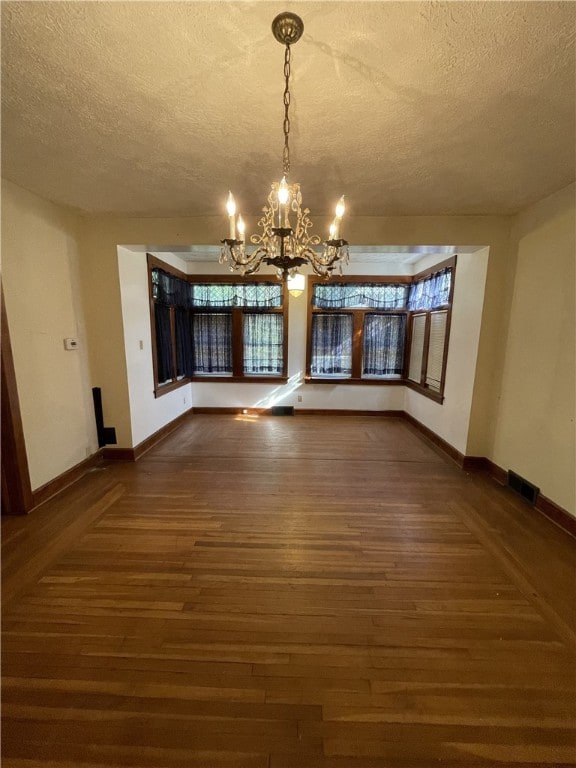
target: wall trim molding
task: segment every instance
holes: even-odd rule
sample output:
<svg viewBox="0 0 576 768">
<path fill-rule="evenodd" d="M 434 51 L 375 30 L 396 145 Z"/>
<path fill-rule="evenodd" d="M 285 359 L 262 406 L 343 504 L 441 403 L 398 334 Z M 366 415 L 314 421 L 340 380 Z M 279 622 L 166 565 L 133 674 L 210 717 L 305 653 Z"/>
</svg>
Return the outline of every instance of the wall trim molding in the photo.
<svg viewBox="0 0 576 768">
<path fill-rule="evenodd" d="M 383 417 L 404 418 L 404 411 L 400 410 L 372 410 L 314 409 L 298 408 L 294 405 L 294 416 L 299 415 L 306 416 L 310 415 L 366 416 L 382 418 Z M 246 415 L 272 416 L 271 408 L 235 407 L 196 407 L 192 409 L 194 414 L 223 414 Z"/>
<path fill-rule="evenodd" d="M 188 419 L 193 414 L 193 409 L 190 408 L 152 434 L 147 438 L 132 448 L 113 448 L 105 447 L 103 450 L 103 456 L 105 460 L 116 461 L 127 461 L 132 462 L 137 460 L 155 445 L 166 437 Z"/>
<path fill-rule="evenodd" d="M 89 471 L 93 468 L 101 465 L 103 460 L 102 449 L 98 451 L 72 467 L 38 488 L 32 491 L 32 502 L 30 511 L 32 511 L 83 477 Z"/>
<path fill-rule="evenodd" d="M 565 532 L 576 538 L 576 518 L 572 516 L 569 512 L 545 496 L 539 493 L 533 506 L 528 501 L 524 502 L 529 506 L 531 506 L 549 519 Z M 485 457 L 476 457 L 470 456 L 464 458 L 464 463 L 462 468 L 466 471 L 481 471 L 485 472 L 496 482 L 502 486 L 508 486 L 508 472 L 490 460 Z"/>
<path fill-rule="evenodd" d="M 463 470 L 466 456 L 434 432 L 412 416 L 404 411 L 400 411 L 404 420 L 413 427 L 429 442 L 434 446 L 439 449 L 455 462 Z"/>
<path fill-rule="evenodd" d="M 0 329 L 1 341 L 0 360 L 1 442 L 2 446 L 0 463 L 1 487 L 1 500 L 2 514 L 11 515 L 23 515 L 28 513 L 33 505 L 33 500 L 28 461 L 26 449 L 13 356 L 2 283 L 0 283 Z"/>
<path fill-rule="evenodd" d="M 134 448 L 112 448 L 106 447 L 102 449 L 103 451 L 103 458 L 107 461 L 112 461 L 133 462 L 136 460 Z"/>
<path fill-rule="evenodd" d="M 576 538 L 576 519 L 564 509 L 551 500 L 539 493 L 534 508 L 544 515 L 564 531 L 568 533 Z"/>
</svg>

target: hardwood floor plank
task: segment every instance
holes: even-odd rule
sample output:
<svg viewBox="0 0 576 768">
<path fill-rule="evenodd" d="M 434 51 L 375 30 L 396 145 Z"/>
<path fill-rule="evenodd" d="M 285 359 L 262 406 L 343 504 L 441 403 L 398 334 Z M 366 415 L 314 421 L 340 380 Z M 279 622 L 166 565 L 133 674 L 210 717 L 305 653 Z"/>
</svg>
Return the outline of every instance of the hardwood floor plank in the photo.
<svg viewBox="0 0 576 768">
<path fill-rule="evenodd" d="M 363 417 L 258 418 L 244 421 L 233 416 L 195 415 L 134 464 L 115 464 L 86 477 L 28 517 L 3 521 L 4 591 L 2 650 L 3 688 L 3 768 L 184 768 L 415 768 L 500 765 L 531 766 L 576 765 L 576 549 L 572 540 L 483 475 L 463 473 L 398 420 Z"/>
</svg>

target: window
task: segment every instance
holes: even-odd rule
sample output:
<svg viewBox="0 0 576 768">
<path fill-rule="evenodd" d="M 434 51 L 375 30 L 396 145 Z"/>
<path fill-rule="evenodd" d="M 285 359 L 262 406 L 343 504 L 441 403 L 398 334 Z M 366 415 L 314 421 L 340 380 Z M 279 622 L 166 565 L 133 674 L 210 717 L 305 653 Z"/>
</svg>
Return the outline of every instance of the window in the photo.
<svg viewBox="0 0 576 768">
<path fill-rule="evenodd" d="M 312 376 L 347 378 L 352 375 L 353 318 L 352 314 L 335 314 L 315 314 L 312 319 L 312 339 L 311 372 Z"/>
<path fill-rule="evenodd" d="M 443 397 L 456 257 L 412 277 L 368 278 L 353 277 L 325 282 L 315 277 L 310 278 L 312 297 L 309 309 L 307 359 L 307 377 L 309 381 L 334 381 L 360 383 L 404 383 L 441 403 Z"/>
<path fill-rule="evenodd" d="M 412 312 L 410 320 L 410 350 L 407 381 L 408 385 L 426 395 L 442 403 L 448 347 L 450 319 L 453 290 L 455 258 L 431 271 L 415 276 L 409 292 L 408 305 Z"/>
<path fill-rule="evenodd" d="M 407 316 L 407 304 L 411 278 L 394 278 L 394 282 L 384 279 L 350 278 L 329 283 L 319 282 L 319 278 L 310 278 L 312 289 L 312 302 L 310 310 L 310 342 L 308 348 L 308 375 L 310 379 L 342 379 L 350 381 L 361 381 L 402 380 L 403 374 Z"/>
<path fill-rule="evenodd" d="M 159 395 L 193 379 L 230 381 L 286 378 L 287 316 L 286 286 L 269 277 L 235 278 L 188 276 L 148 255 L 155 385 L 155 393 Z"/>
</svg>

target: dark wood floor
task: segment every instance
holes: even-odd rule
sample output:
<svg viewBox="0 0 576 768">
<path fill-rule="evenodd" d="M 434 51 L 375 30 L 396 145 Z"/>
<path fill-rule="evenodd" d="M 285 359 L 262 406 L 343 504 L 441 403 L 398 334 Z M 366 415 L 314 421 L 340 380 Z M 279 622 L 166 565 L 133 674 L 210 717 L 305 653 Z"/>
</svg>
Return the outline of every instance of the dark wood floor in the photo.
<svg viewBox="0 0 576 768">
<path fill-rule="evenodd" d="M 136 464 L 110 465 L 93 473 L 27 518 L 3 520 L 3 768 L 142 767 L 358 768 L 451 765 L 575 765 L 576 581 L 574 540 L 507 491 L 482 475 L 467 475 L 422 440 L 404 421 L 373 417 L 244 417 L 196 415 Z"/>
</svg>

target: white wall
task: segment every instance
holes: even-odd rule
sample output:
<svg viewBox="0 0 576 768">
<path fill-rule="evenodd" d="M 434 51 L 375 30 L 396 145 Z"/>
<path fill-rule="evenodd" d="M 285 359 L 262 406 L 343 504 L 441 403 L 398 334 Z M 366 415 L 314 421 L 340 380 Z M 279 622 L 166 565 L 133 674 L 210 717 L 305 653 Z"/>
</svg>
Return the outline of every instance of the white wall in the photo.
<svg viewBox="0 0 576 768">
<path fill-rule="evenodd" d="M 80 289 L 77 222 L 73 214 L 4 180 L 2 186 L 2 276 L 30 476 L 32 490 L 36 489 L 98 451 L 89 369 L 83 305 Z M 69 337 L 78 338 L 78 348 L 72 351 L 65 351 L 63 340 Z"/>
<path fill-rule="evenodd" d="M 146 254 L 118 247 L 118 265 L 128 385 L 130 418 L 133 446 L 137 445 L 191 408 L 192 402 L 191 384 L 188 384 L 156 398 L 154 394 L 150 311 Z M 165 261 L 175 267 L 185 272 L 186 264 L 174 256 L 166 256 Z"/>
<path fill-rule="evenodd" d="M 576 517 L 576 434 L 575 421 L 576 377 L 575 370 L 576 328 L 575 272 L 576 256 L 576 186 L 572 185 L 523 211 L 518 217 L 513 234 L 517 249 L 516 275 L 511 303 L 510 325 L 506 340 L 506 351 L 493 460 L 504 469 L 511 469 L 539 487 L 542 493 Z"/>
</svg>

